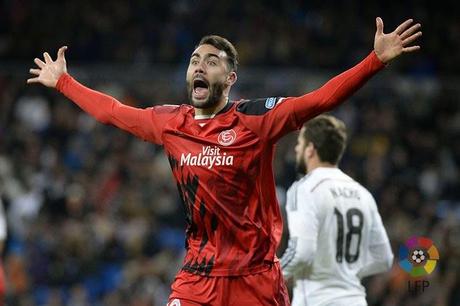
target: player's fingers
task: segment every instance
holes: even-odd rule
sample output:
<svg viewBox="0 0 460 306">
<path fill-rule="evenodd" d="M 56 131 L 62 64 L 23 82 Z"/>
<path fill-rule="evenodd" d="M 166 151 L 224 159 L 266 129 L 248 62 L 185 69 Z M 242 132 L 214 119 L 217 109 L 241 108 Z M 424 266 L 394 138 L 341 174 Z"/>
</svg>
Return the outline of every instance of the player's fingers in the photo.
<svg viewBox="0 0 460 306">
<path fill-rule="evenodd" d="M 418 32 L 409 37 L 403 40 L 403 46 L 409 45 L 411 43 L 419 37 L 422 36 L 422 32 Z"/>
<path fill-rule="evenodd" d="M 420 49 L 420 46 L 417 45 L 417 46 L 406 47 L 402 49 L 403 54 L 404 53 L 407 53 L 416 51 Z"/>
<path fill-rule="evenodd" d="M 31 68 L 29 71 L 30 73 L 35 75 L 39 75 L 41 71 L 41 69 L 35 69 Z"/>
<path fill-rule="evenodd" d="M 45 65 L 45 63 L 41 60 L 39 58 L 35 58 L 34 61 L 38 67 L 43 68 Z"/>
<path fill-rule="evenodd" d="M 402 33 L 412 24 L 413 20 L 414 19 L 409 19 L 407 20 L 398 26 L 395 30 L 395 31 L 399 36 Z"/>
<path fill-rule="evenodd" d="M 405 31 L 400 35 L 400 38 L 403 40 L 407 38 L 417 31 L 419 28 L 420 30 L 421 24 L 419 23 L 417 23 Z"/>
<path fill-rule="evenodd" d="M 36 78 L 31 78 L 27 79 L 27 82 L 28 84 L 33 83 L 37 83 L 39 82 L 38 77 L 34 77 Z"/>
<path fill-rule="evenodd" d="M 53 62 L 52 59 L 48 53 L 49 52 L 44 52 L 43 54 L 45 61 L 45 63 L 49 64 Z"/>
<path fill-rule="evenodd" d="M 384 24 L 383 25 L 383 21 L 379 16 L 378 18 L 377 16 L 376 21 L 377 34 L 383 34 Z"/>
<path fill-rule="evenodd" d="M 67 50 L 67 46 L 62 46 L 64 47 L 61 47 L 58 51 L 57 55 L 58 59 L 63 59 L 65 55 L 65 51 Z"/>
</svg>

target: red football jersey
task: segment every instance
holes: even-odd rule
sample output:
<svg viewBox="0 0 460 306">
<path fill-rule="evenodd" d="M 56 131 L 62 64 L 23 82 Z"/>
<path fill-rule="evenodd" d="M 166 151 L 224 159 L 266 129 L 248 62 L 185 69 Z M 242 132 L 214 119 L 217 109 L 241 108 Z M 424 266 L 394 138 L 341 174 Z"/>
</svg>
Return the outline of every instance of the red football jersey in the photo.
<svg viewBox="0 0 460 306">
<path fill-rule="evenodd" d="M 214 275 L 239 275 L 262 271 L 268 268 L 267 264 L 274 261 L 276 248 L 281 237 L 282 229 L 282 222 L 275 193 L 272 163 L 275 140 L 281 135 L 299 127 L 291 118 L 289 107 L 274 109 L 280 98 L 269 98 L 252 101 L 228 102 L 225 108 L 201 127 L 195 120 L 193 107 L 185 105 L 168 110 L 161 106 L 154 108 L 156 112 L 167 112 L 170 118 L 163 121 L 161 141 L 168 156 L 187 214 L 187 252 L 184 263 L 183 269 L 190 272 Z"/>
<path fill-rule="evenodd" d="M 230 102 L 217 114 L 205 122 L 195 119 L 194 107 L 188 105 L 174 106 L 157 106 L 145 109 L 133 108 L 122 104 L 110 97 L 84 87 L 66 74 L 60 78 L 56 88 L 101 122 L 113 124 L 147 141 L 164 146 L 186 210 L 187 221 L 186 242 L 187 252 L 184 261 L 183 270 L 197 274 L 217 276 L 241 275 L 265 271 L 276 259 L 275 253 L 282 234 L 282 221 L 276 197 L 272 164 L 275 142 L 289 132 L 300 128 L 305 121 L 334 107 L 347 98 L 383 66 L 373 51 L 367 58 L 354 67 L 332 79 L 320 88 L 301 97 L 289 98 L 268 98 Z"/>
</svg>

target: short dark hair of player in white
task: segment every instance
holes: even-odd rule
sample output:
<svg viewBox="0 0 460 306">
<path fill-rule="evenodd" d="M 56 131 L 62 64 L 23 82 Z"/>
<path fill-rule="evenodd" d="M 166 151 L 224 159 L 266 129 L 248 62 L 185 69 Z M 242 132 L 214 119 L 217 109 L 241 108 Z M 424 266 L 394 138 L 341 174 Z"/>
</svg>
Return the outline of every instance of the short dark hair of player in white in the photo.
<svg viewBox="0 0 460 306">
<path fill-rule="evenodd" d="M 307 305 L 339 305 L 354 306 L 367 305 L 365 289 L 361 284 L 361 278 L 374 274 L 384 272 L 392 267 L 393 255 L 387 234 L 385 230 L 374 199 L 369 191 L 339 169 L 338 165 L 345 149 L 347 138 L 345 124 L 333 116 L 321 115 L 307 122 L 300 131 L 295 149 L 297 169 L 304 176 L 288 189 L 286 210 L 290 237 L 287 248 L 281 259 L 284 278 L 294 278 L 292 306 Z"/>
</svg>

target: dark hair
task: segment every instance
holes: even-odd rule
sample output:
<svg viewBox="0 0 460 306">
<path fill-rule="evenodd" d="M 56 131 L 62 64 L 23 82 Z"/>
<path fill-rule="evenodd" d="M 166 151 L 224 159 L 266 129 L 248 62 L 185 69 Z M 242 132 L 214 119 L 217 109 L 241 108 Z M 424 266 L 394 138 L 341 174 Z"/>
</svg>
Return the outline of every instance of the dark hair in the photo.
<svg viewBox="0 0 460 306">
<path fill-rule="evenodd" d="M 319 158 L 322 162 L 328 162 L 335 165 L 338 164 L 345 150 L 347 138 L 346 128 L 344 122 L 330 115 L 321 115 L 316 117 L 304 124 L 305 127 L 303 136 L 307 145 L 310 141 L 313 144 L 318 154 Z"/>
<path fill-rule="evenodd" d="M 228 63 L 230 70 L 237 71 L 238 61 L 238 54 L 235 47 L 234 48 L 233 44 L 226 39 L 220 36 L 216 35 L 207 35 L 209 36 L 204 36 L 200 41 L 197 47 L 204 44 L 208 44 L 213 46 L 218 49 L 226 52 L 227 56 Z"/>
</svg>

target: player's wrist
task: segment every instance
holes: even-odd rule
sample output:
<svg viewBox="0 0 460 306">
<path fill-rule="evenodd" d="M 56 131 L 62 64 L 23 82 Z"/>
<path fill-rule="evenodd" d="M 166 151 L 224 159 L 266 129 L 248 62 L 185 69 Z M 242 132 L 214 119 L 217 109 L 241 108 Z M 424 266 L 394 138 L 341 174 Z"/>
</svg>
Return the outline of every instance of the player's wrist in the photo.
<svg viewBox="0 0 460 306">
<path fill-rule="evenodd" d="M 379 64 L 380 66 L 385 67 L 389 64 L 389 61 L 385 61 L 385 58 L 384 58 L 374 49 L 371 53 L 375 60 L 375 62 Z"/>
<path fill-rule="evenodd" d="M 66 81 L 71 77 L 67 72 L 63 72 L 58 78 L 55 84 L 54 88 L 60 92 L 62 92 L 63 87 Z"/>
</svg>

